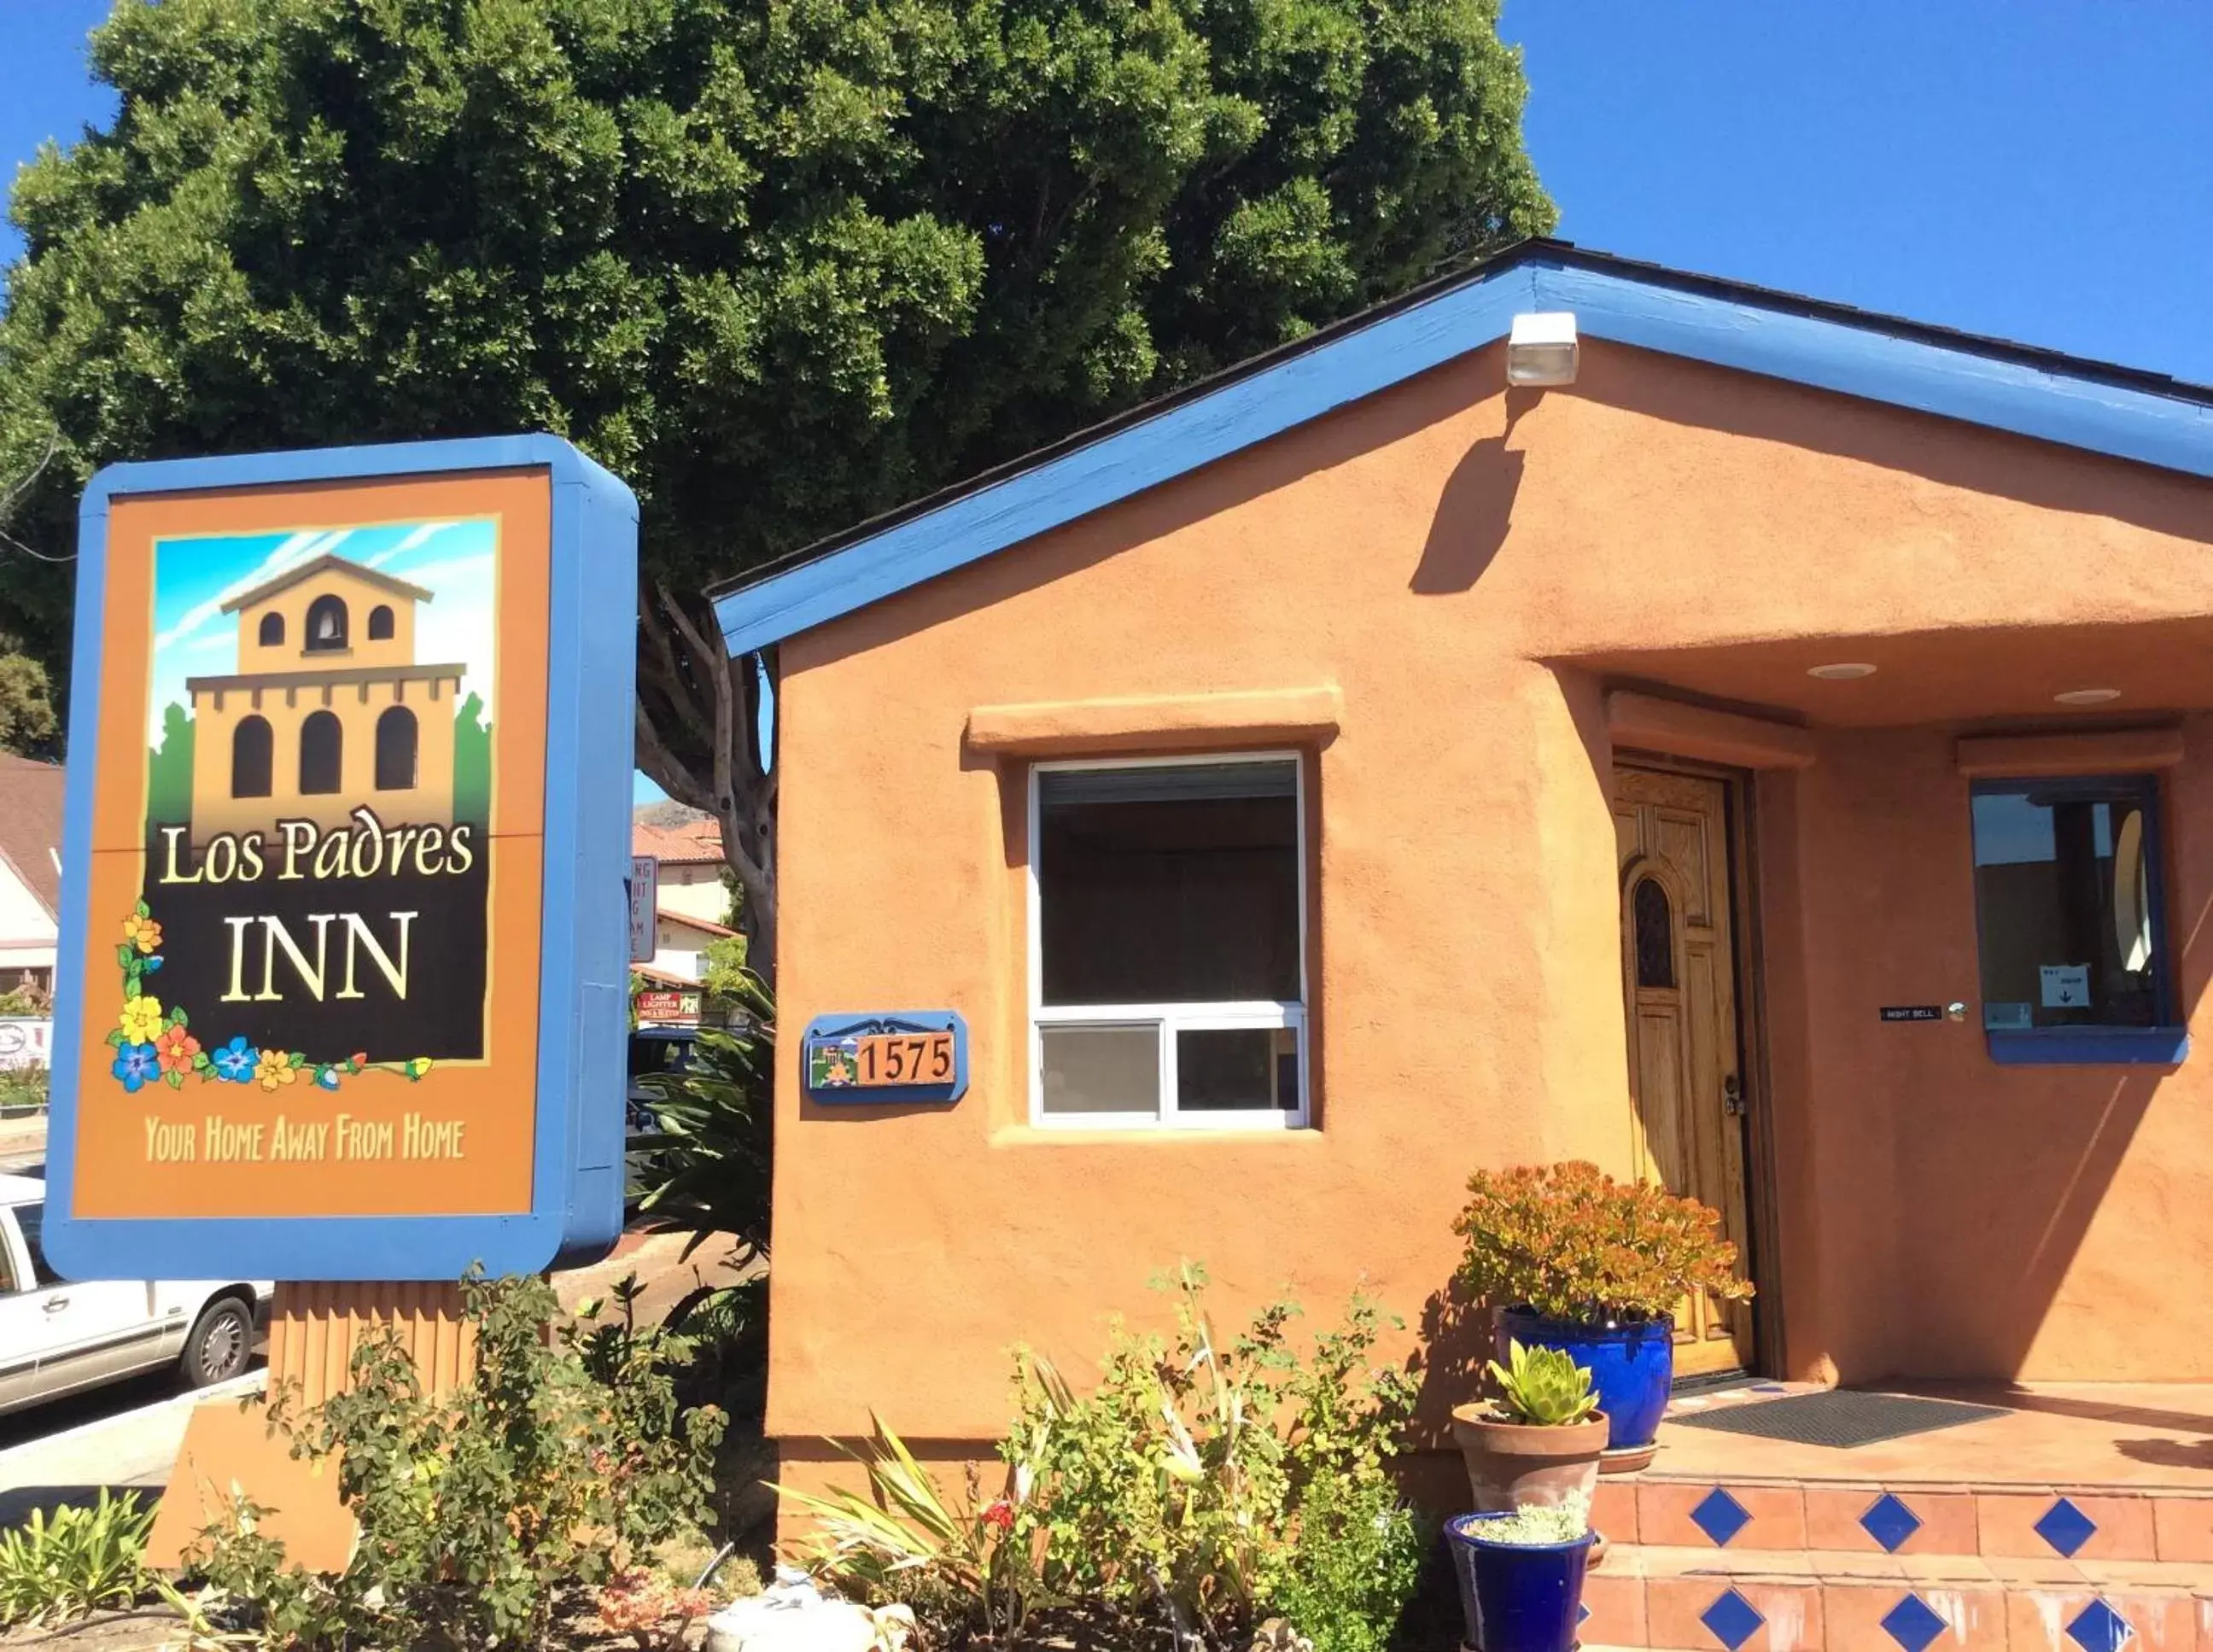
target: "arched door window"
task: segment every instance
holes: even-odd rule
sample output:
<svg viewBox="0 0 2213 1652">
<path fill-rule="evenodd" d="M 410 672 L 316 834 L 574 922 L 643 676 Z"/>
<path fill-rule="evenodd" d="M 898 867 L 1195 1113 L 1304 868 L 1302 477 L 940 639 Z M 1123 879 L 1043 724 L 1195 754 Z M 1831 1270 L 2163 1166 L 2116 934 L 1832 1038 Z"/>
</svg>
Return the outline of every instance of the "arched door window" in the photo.
<svg viewBox="0 0 2213 1652">
<path fill-rule="evenodd" d="M 371 609 L 367 620 L 367 635 L 369 641 L 390 640 L 394 636 L 394 614 L 391 606 L 380 604 Z"/>
<path fill-rule="evenodd" d="M 344 601 L 336 595 L 328 594 L 317 598 L 307 610 L 304 647 L 308 651 L 341 650 L 348 646 L 348 612 Z"/>
<path fill-rule="evenodd" d="M 271 612 L 263 616 L 259 625 L 258 637 L 259 645 L 265 647 L 281 646 L 284 641 L 285 626 L 283 616 L 280 613 Z"/>
<path fill-rule="evenodd" d="M 375 727 L 375 785 L 380 790 L 410 789 L 416 785 L 418 724 L 414 713 L 405 706 L 393 705 L 381 713 Z"/>
<path fill-rule="evenodd" d="M 1640 878 L 1632 893 L 1632 918 L 1637 985 L 1640 988 L 1673 989 L 1676 984 L 1673 966 L 1671 904 L 1664 889 L 1655 878 Z"/>
<path fill-rule="evenodd" d="M 338 719 L 329 710 L 318 710 L 310 714 L 302 725 L 300 740 L 299 790 L 302 795 L 327 795 L 339 791 L 342 765 L 343 729 Z"/>
<path fill-rule="evenodd" d="M 238 722 L 233 731 L 230 795 L 235 798 L 265 797 L 271 795 L 273 737 L 270 723 L 259 715 L 248 715 Z"/>
</svg>

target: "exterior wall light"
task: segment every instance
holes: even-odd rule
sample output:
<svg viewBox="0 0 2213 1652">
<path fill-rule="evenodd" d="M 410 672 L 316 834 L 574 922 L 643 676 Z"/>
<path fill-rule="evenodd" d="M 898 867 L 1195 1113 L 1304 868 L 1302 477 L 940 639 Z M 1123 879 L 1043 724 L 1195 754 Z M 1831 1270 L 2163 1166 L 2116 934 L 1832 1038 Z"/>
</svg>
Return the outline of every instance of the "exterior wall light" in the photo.
<svg viewBox="0 0 2213 1652">
<path fill-rule="evenodd" d="M 1858 680 L 1874 674 L 1877 668 L 1875 665 L 1862 662 L 1838 662 L 1808 668 L 1807 674 L 1818 680 L 1836 681 Z"/>
<path fill-rule="evenodd" d="M 1579 351 L 1576 317 L 1570 311 L 1518 314 L 1513 320 L 1507 351 L 1507 377 L 1509 387 L 1556 387 L 1573 384 L 1576 378 Z"/>
<path fill-rule="evenodd" d="M 2058 692 L 2053 698 L 2057 703 L 2066 705 L 2085 705 L 2103 704 L 2120 698 L 2120 691 L 2108 687 L 2087 687 Z"/>
</svg>

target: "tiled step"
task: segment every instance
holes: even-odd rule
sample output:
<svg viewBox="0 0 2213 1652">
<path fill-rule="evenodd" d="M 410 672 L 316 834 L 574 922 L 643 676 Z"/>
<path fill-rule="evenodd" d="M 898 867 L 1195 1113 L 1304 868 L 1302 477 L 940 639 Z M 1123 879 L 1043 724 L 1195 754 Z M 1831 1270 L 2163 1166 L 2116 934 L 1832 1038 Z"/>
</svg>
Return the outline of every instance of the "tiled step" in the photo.
<svg viewBox="0 0 2213 1652">
<path fill-rule="evenodd" d="M 1715 1548 L 1630 1544 L 1611 1538 L 1605 1556 L 1585 1580 L 1584 1645 L 1662 1649 L 1668 1652 L 2213 1652 L 2213 1567 L 2203 1563 L 1870 1553 L 1851 1551 Z"/>
<path fill-rule="evenodd" d="M 1612 1541 L 1710 1551 L 1782 1551 L 1899 1557 L 1965 1556 L 1994 1560 L 2196 1563 L 2213 1576 L 2213 1491 L 2147 1487 L 1728 1479 L 1651 1473 L 1600 1483 L 1592 1523 Z"/>
</svg>

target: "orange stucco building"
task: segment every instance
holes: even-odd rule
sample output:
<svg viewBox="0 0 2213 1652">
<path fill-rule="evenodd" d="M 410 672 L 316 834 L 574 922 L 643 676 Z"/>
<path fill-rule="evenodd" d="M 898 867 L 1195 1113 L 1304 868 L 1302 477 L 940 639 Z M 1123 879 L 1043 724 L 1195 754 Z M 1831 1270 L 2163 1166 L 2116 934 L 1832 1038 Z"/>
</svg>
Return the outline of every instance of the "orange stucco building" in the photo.
<svg viewBox="0 0 2213 1652">
<path fill-rule="evenodd" d="M 1680 1368 L 1848 1382 L 1900 1375 L 2213 1381 L 2213 1082 L 2189 1039 L 2211 962 L 2200 933 L 2213 888 L 2213 394 L 2137 375 L 1538 243 L 770 570 L 719 598 L 732 649 L 780 648 L 780 1052 L 769 1424 L 805 1484 L 813 1437 L 864 1433 L 870 1408 L 943 1456 L 983 1455 L 1007 1416 L 1008 1349 L 1026 1341 L 1081 1366 L 1112 1313 L 1149 1314 L 1147 1277 L 1185 1257 L 1207 1265 L 1228 1316 L 1284 1286 L 1321 1314 L 1361 1283 L 1405 1319 L 1428 1370 L 1427 1416 L 1468 1396 L 1482 1338 L 1448 1288 L 1468 1172 L 1571 1156 L 1667 1181 L 1722 1209 L 1760 1291 L 1736 1320 L 1698 1310 L 1681 1330 Z M 812 1021 L 927 1006 L 963 1018 L 967 1087 L 956 1102 L 869 1106 L 808 1091 L 797 1033 Z M 1535 312 L 1576 317 L 1572 381 L 1509 387 L 1512 319 Z"/>
</svg>

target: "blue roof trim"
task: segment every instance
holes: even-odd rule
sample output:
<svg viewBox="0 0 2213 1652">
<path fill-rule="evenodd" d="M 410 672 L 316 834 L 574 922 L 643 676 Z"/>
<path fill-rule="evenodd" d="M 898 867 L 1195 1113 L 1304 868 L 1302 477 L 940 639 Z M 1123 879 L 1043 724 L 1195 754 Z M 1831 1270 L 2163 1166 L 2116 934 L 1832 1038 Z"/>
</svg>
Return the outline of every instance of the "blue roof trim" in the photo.
<svg viewBox="0 0 2213 1652">
<path fill-rule="evenodd" d="M 2213 406 L 2114 382 L 2111 369 L 2075 372 L 1978 348 L 1905 336 L 1871 316 L 1864 324 L 1601 269 L 1536 253 L 1124 427 L 814 558 L 775 571 L 716 600 L 717 619 L 733 655 L 759 649 L 1039 535 L 1397 384 L 1504 336 L 1517 312 L 1572 309 L 1582 334 L 1896 405 L 2192 474 L 2213 477 Z"/>
</svg>

